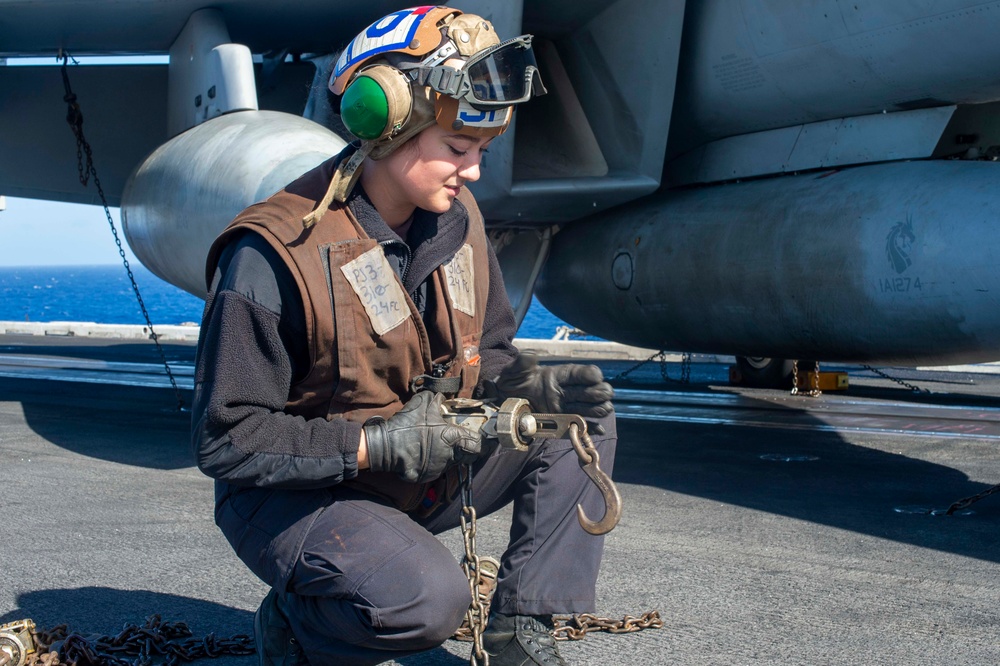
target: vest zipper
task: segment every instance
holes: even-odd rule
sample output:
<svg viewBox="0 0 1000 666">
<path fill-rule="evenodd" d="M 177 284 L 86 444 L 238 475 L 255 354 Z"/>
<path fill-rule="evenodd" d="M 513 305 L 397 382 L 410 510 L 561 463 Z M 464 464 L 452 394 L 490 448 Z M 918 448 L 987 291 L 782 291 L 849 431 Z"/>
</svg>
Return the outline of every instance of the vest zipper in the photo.
<svg viewBox="0 0 1000 666">
<path fill-rule="evenodd" d="M 421 350 L 424 357 L 424 363 L 426 368 L 430 368 L 432 374 L 434 371 L 429 343 L 429 337 L 424 322 L 417 311 L 413 310 L 411 314 L 419 336 L 421 340 Z M 412 302 L 412 300 L 406 286 L 405 280 L 412 262 L 412 251 L 406 243 L 398 240 L 378 241 L 379 246 L 383 248 L 383 254 L 387 246 L 394 244 L 398 244 L 403 247 L 406 255 L 406 261 L 398 277 L 408 298 L 408 301 Z"/>
<path fill-rule="evenodd" d="M 406 290 L 406 285 L 405 281 L 412 261 L 412 252 L 409 247 L 403 242 L 396 240 L 388 240 L 386 241 L 380 241 L 379 244 L 383 249 L 384 253 L 387 246 L 397 244 L 402 246 L 405 252 L 406 260 L 399 276 L 400 281 Z"/>
</svg>

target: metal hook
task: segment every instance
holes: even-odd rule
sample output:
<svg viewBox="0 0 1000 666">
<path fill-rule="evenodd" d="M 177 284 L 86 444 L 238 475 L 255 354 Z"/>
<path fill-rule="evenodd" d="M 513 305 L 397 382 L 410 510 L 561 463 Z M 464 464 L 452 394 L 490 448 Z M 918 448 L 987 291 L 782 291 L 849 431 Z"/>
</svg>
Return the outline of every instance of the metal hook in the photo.
<svg viewBox="0 0 1000 666">
<path fill-rule="evenodd" d="M 586 446 L 581 443 L 581 427 L 576 423 L 571 423 L 569 427 L 569 439 L 580 460 L 581 467 L 585 473 L 599 489 L 605 501 L 605 513 L 601 520 L 595 522 L 587 517 L 581 505 L 577 504 L 577 514 L 580 525 L 587 532 L 593 535 L 602 535 L 611 531 L 619 522 L 622 512 L 622 498 L 616 486 L 609 476 L 599 466 L 599 454 L 584 426 L 582 433 Z"/>
</svg>

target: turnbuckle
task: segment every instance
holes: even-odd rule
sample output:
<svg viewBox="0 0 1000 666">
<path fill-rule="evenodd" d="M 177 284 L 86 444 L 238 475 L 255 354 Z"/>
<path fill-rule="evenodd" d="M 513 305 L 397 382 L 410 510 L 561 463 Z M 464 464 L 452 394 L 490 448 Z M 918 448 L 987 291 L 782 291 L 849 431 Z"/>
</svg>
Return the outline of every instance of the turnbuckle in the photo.
<svg viewBox="0 0 1000 666">
<path fill-rule="evenodd" d="M 612 530 L 620 520 L 622 512 L 622 498 L 614 482 L 599 466 L 599 455 L 587 430 L 587 422 L 577 414 L 550 414 L 532 413 L 528 401 L 521 398 L 507 398 L 498 408 L 483 401 L 470 399 L 453 399 L 443 402 L 443 416 L 447 421 L 470 429 L 486 438 L 497 439 L 502 447 L 526 451 L 534 438 L 569 439 L 578 457 L 583 471 L 599 489 L 605 502 L 605 514 L 598 522 L 587 517 L 581 505 L 577 505 L 578 519 L 583 529 L 592 535 L 602 535 Z"/>
</svg>

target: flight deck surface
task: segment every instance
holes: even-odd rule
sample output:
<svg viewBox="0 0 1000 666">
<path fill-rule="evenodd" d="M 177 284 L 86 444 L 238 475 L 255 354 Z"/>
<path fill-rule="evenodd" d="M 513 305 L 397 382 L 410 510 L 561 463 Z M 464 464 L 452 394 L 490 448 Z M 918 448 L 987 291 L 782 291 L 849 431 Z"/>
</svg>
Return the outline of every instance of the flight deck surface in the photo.
<svg viewBox="0 0 1000 666">
<path fill-rule="evenodd" d="M 689 385 L 664 379 L 654 362 L 617 381 L 620 441 L 614 475 L 625 502 L 622 522 L 608 536 L 598 591 L 598 613 L 615 618 L 658 610 L 666 626 L 629 635 L 597 634 L 563 646 L 563 655 L 573 664 L 983 664 L 1000 662 L 1000 494 L 985 498 L 958 516 L 928 515 L 1000 481 L 1000 375 L 898 371 L 899 377 L 932 393 L 920 394 L 859 369 L 851 369 L 851 390 L 813 398 L 728 386 L 726 364 L 695 361 Z M 251 633 L 252 614 L 267 588 L 243 567 L 212 523 L 213 483 L 193 466 L 188 441 L 190 412 L 176 412 L 174 392 L 162 384 L 132 383 L 132 377 L 157 376 L 155 350 L 144 342 L 0 337 L 0 438 L 4 467 L 0 494 L 5 524 L 0 542 L 0 624 L 30 616 L 41 627 L 65 623 L 82 634 L 111 633 L 154 614 L 187 623 L 195 635 Z M 391 662 L 409 666 L 466 664 L 469 644 L 449 641 L 441 649 Z M 498 556 L 505 544 L 509 510 L 479 520 L 479 551 Z M 164 348 L 189 405 L 193 344 L 167 344 Z M 615 377 L 635 363 L 601 363 L 607 377 Z M 453 530 L 442 537 L 457 556 L 461 551 L 461 536 Z M 255 664 L 255 657 L 229 657 L 217 664 Z M 679 364 L 665 366 L 668 377 L 680 377 Z"/>
</svg>

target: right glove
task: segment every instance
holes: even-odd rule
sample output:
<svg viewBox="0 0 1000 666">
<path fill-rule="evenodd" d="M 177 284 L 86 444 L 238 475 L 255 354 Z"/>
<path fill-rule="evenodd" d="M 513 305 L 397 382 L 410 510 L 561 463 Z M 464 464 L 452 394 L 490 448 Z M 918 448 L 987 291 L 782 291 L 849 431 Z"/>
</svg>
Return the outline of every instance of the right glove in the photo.
<svg viewBox="0 0 1000 666">
<path fill-rule="evenodd" d="M 363 427 L 367 440 L 370 470 L 380 472 L 394 472 L 405 481 L 412 483 L 423 483 L 438 479 L 451 464 L 476 462 L 482 450 L 481 437 L 466 428 L 447 423 L 442 416 L 442 394 L 429 391 L 418 392 L 399 412 L 389 418 L 375 417 L 368 420 Z"/>
</svg>

